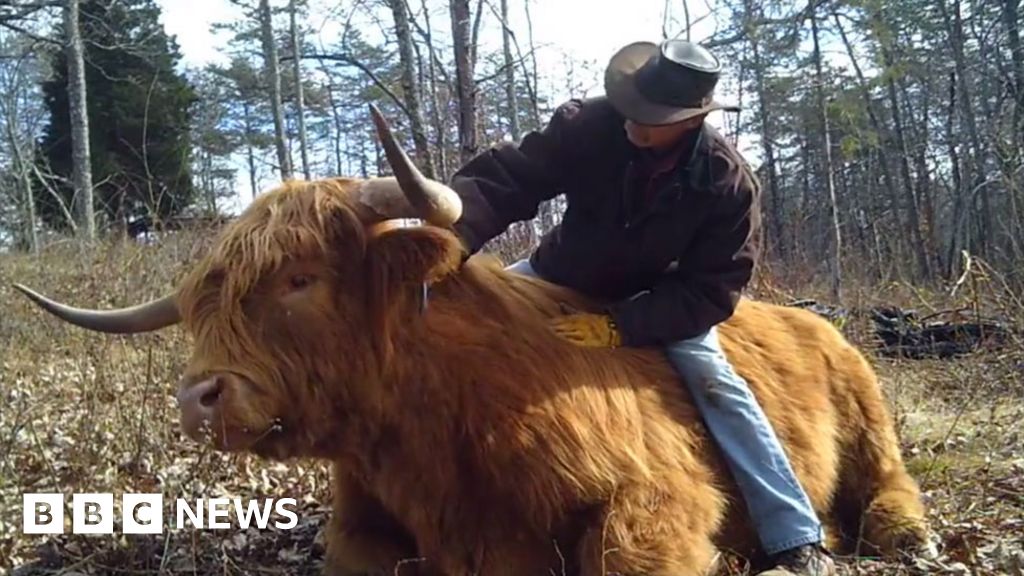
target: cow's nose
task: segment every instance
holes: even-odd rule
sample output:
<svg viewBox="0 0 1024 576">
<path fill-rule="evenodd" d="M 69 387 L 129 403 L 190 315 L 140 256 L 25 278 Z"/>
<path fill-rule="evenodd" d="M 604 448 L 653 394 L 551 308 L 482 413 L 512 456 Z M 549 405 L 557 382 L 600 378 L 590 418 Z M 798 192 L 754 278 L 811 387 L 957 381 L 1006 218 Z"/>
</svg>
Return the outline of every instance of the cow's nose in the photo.
<svg viewBox="0 0 1024 576">
<path fill-rule="evenodd" d="M 186 433 L 193 435 L 200 431 L 201 427 L 212 422 L 220 403 L 224 386 L 224 379 L 220 375 L 215 375 L 194 383 L 183 383 L 178 391 L 177 398 L 181 414 L 182 425 Z"/>
</svg>

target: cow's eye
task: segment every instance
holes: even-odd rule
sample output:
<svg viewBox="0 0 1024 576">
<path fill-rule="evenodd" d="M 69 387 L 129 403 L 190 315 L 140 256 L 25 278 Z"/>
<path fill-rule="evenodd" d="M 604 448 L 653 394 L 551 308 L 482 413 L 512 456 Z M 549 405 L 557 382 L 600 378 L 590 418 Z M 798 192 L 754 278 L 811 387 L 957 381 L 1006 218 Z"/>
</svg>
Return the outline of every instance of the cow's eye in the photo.
<svg viewBox="0 0 1024 576">
<path fill-rule="evenodd" d="M 312 284 L 314 280 L 313 276 L 305 274 L 297 274 L 290 277 L 290 285 L 293 290 L 300 290 L 305 288 Z"/>
</svg>

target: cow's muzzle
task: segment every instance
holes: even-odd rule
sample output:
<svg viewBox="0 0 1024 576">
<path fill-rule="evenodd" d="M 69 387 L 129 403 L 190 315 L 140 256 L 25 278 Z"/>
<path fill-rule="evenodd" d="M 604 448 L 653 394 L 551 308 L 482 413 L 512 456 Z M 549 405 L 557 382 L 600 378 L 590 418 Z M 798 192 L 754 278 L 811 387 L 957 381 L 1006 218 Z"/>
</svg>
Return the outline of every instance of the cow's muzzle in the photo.
<svg viewBox="0 0 1024 576">
<path fill-rule="evenodd" d="M 231 373 L 221 373 L 198 378 L 190 378 L 182 381 L 177 394 L 182 429 L 185 434 L 194 440 L 201 442 L 211 440 L 217 449 L 228 451 L 246 450 L 270 435 L 281 431 L 281 423 L 277 420 L 271 420 L 264 425 L 254 426 L 242 425 L 238 423 L 238 419 L 229 417 L 229 410 L 240 407 L 230 407 L 226 399 L 232 390 L 236 392 L 252 388 L 251 384 L 241 376 Z"/>
</svg>

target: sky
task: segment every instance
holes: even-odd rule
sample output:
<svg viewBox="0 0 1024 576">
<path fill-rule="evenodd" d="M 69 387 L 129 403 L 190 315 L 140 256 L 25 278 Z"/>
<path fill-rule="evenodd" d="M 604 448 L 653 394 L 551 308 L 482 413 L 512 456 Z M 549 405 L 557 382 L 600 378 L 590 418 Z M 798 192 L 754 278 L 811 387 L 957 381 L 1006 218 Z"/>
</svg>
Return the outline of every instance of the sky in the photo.
<svg viewBox="0 0 1024 576">
<path fill-rule="evenodd" d="M 637 40 L 657 41 L 661 37 L 663 16 L 668 5 L 670 18 L 678 22 L 668 28 L 669 35 L 679 33 L 683 19 L 682 2 L 667 2 L 663 0 L 630 0 L 618 3 L 619 9 L 611 9 L 612 1 L 597 9 L 601 2 L 592 0 L 531 0 L 531 11 L 535 44 L 540 45 L 539 60 L 554 69 L 561 65 L 566 54 L 580 61 L 598 63 L 589 90 L 600 90 L 598 72 L 619 47 Z M 163 11 L 162 19 L 167 31 L 176 36 L 188 65 L 199 65 L 213 61 L 223 61 L 226 36 L 210 33 L 210 24 L 232 20 L 241 12 L 226 0 L 157 0 Z M 509 5 L 513 29 L 525 40 L 527 29 L 522 0 L 510 0 Z M 323 13 L 309 18 L 314 27 L 322 29 L 325 39 L 340 31 L 340 24 Z M 500 42 L 495 17 L 488 11 L 481 40 L 497 48 Z M 705 19 L 697 23 L 692 32 L 694 41 L 712 33 L 711 20 Z M 314 14 L 318 7 L 334 8 L 343 11 L 354 3 L 350 0 L 331 2 L 320 0 L 314 2 Z M 437 18 L 444 15 L 433 11 L 434 28 L 448 25 Z M 693 7 L 691 17 L 695 20 L 707 10 Z M 284 7 L 286 0 L 271 0 L 272 5 Z M 432 0 L 431 5 L 440 5 Z M 692 4 L 702 3 L 692 0 Z"/>
<path fill-rule="evenodd" d="M 572 97 L 603 94 L 602 78 L 604 66 L 617 49 L 637 40 L 660 41 L 664 22 L 668 22 L 665 33 L 671 36 L 681 34 L 685 20 L 682 1 L 652 0 L 531 0 L 530 9 L 539 73 L 542 79 L 541 93 L 550 94 L 556 103 Z M 237 20 L 242 14 L 226 0 L 156 0 L 163 10 L 162 19 L 166 30 L 176 38 L 182 53 L 184 66 L 199 67 L 211 62 L 226 63 L 227 34 L 213 34 L 210 28 L 213 23 Z M 318 32 L 322 43 L 333 43 L 342 32 L 344 23 L 356 1 L 374 2 L 379 0 L 311 0 L 311 15 L 308 21 Z M 691 40 L 702 41 L 714 32 L 714 20 L 707 17 L 706 0 L 690 0 Z M 496 16 L 487 11 L 480 35 L 481 51 L 500 51 L 501 36 Z M 528 31 L 523 0 L 508 0 L 511 24 L 525 52 Z M 430 0 L 432 24 L 435 31 L 449 30 L 445 0 Z M 370 41 L 380 26 L 369 20 L 360 21 L 356 11 L 356 23 Z M 709 123 L 724 129 L 725 112 L 714 112 L 708 118 Z M 750 147 L 749 141 L 741 136 L 740 148 L 746 152 Z M 273 6 L 285 7 L 288 0 L 270 0 Z M 498 6 L 497 0 L 487 0 L 484 5 Z M 422 4 L 413 0 L 409 3 L 416 7 Z M 720 88 L 729 81 L 723 78 Z"/>
</svg>

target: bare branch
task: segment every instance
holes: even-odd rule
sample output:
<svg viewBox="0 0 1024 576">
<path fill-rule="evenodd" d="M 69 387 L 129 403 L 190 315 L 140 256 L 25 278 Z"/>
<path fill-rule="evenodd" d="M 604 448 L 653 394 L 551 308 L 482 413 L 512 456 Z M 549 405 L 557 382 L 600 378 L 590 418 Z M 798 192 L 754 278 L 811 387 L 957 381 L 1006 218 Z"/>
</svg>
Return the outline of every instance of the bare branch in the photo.
<svg viewBox="0 0 1024 576">
<path fill-rule="evenodd" d="M 401 99 L 368 67 L 357 59 L 345 54 L 304 54 L 301 59 L 311 59 L 341 62 L 356 67 L 367 75 L 375 85 L 383 91 L 401 109 L 404 114 L 409 115 L 409 112 Z M 285 56 L 281 61 L 290 60 L 291 57 Z"/>
<path fill-rule="evenodd" d="M 60 41 L 38 35 L 28 30 L 9 21 L 4 20 L 0 20 L 0 26 L 24 35 L 35 41 L 40 42 L 47 43 L 52 45 L 61 46 L 64 44 Z"/>
<path fill-rule="evenodd" d="M 488 82 L 503 74 L 507 68 L 518 66 L 526 61 L 527 56 L 532 56 L 536 50 L 531 50 L 525 55 L 520 54 L 519 57 L 508 64 L 504 64 L 495 69 L 493 73 L 480 77 L 475 80 L 475 83 L 480 84 Z"/>
<path fill-rule="evenodd" d="M 0 1 L 0 24 L 16 20 L 23 20 L 42 9 L 57 7 L 61 5 L 55 1 L 25 3 L 25 2 L 16 3 L 9 1 Z M 8 7 L 15 7 L 22 9 L 19 11 L 13 12 L 2 10 Z"/>
</svg>

